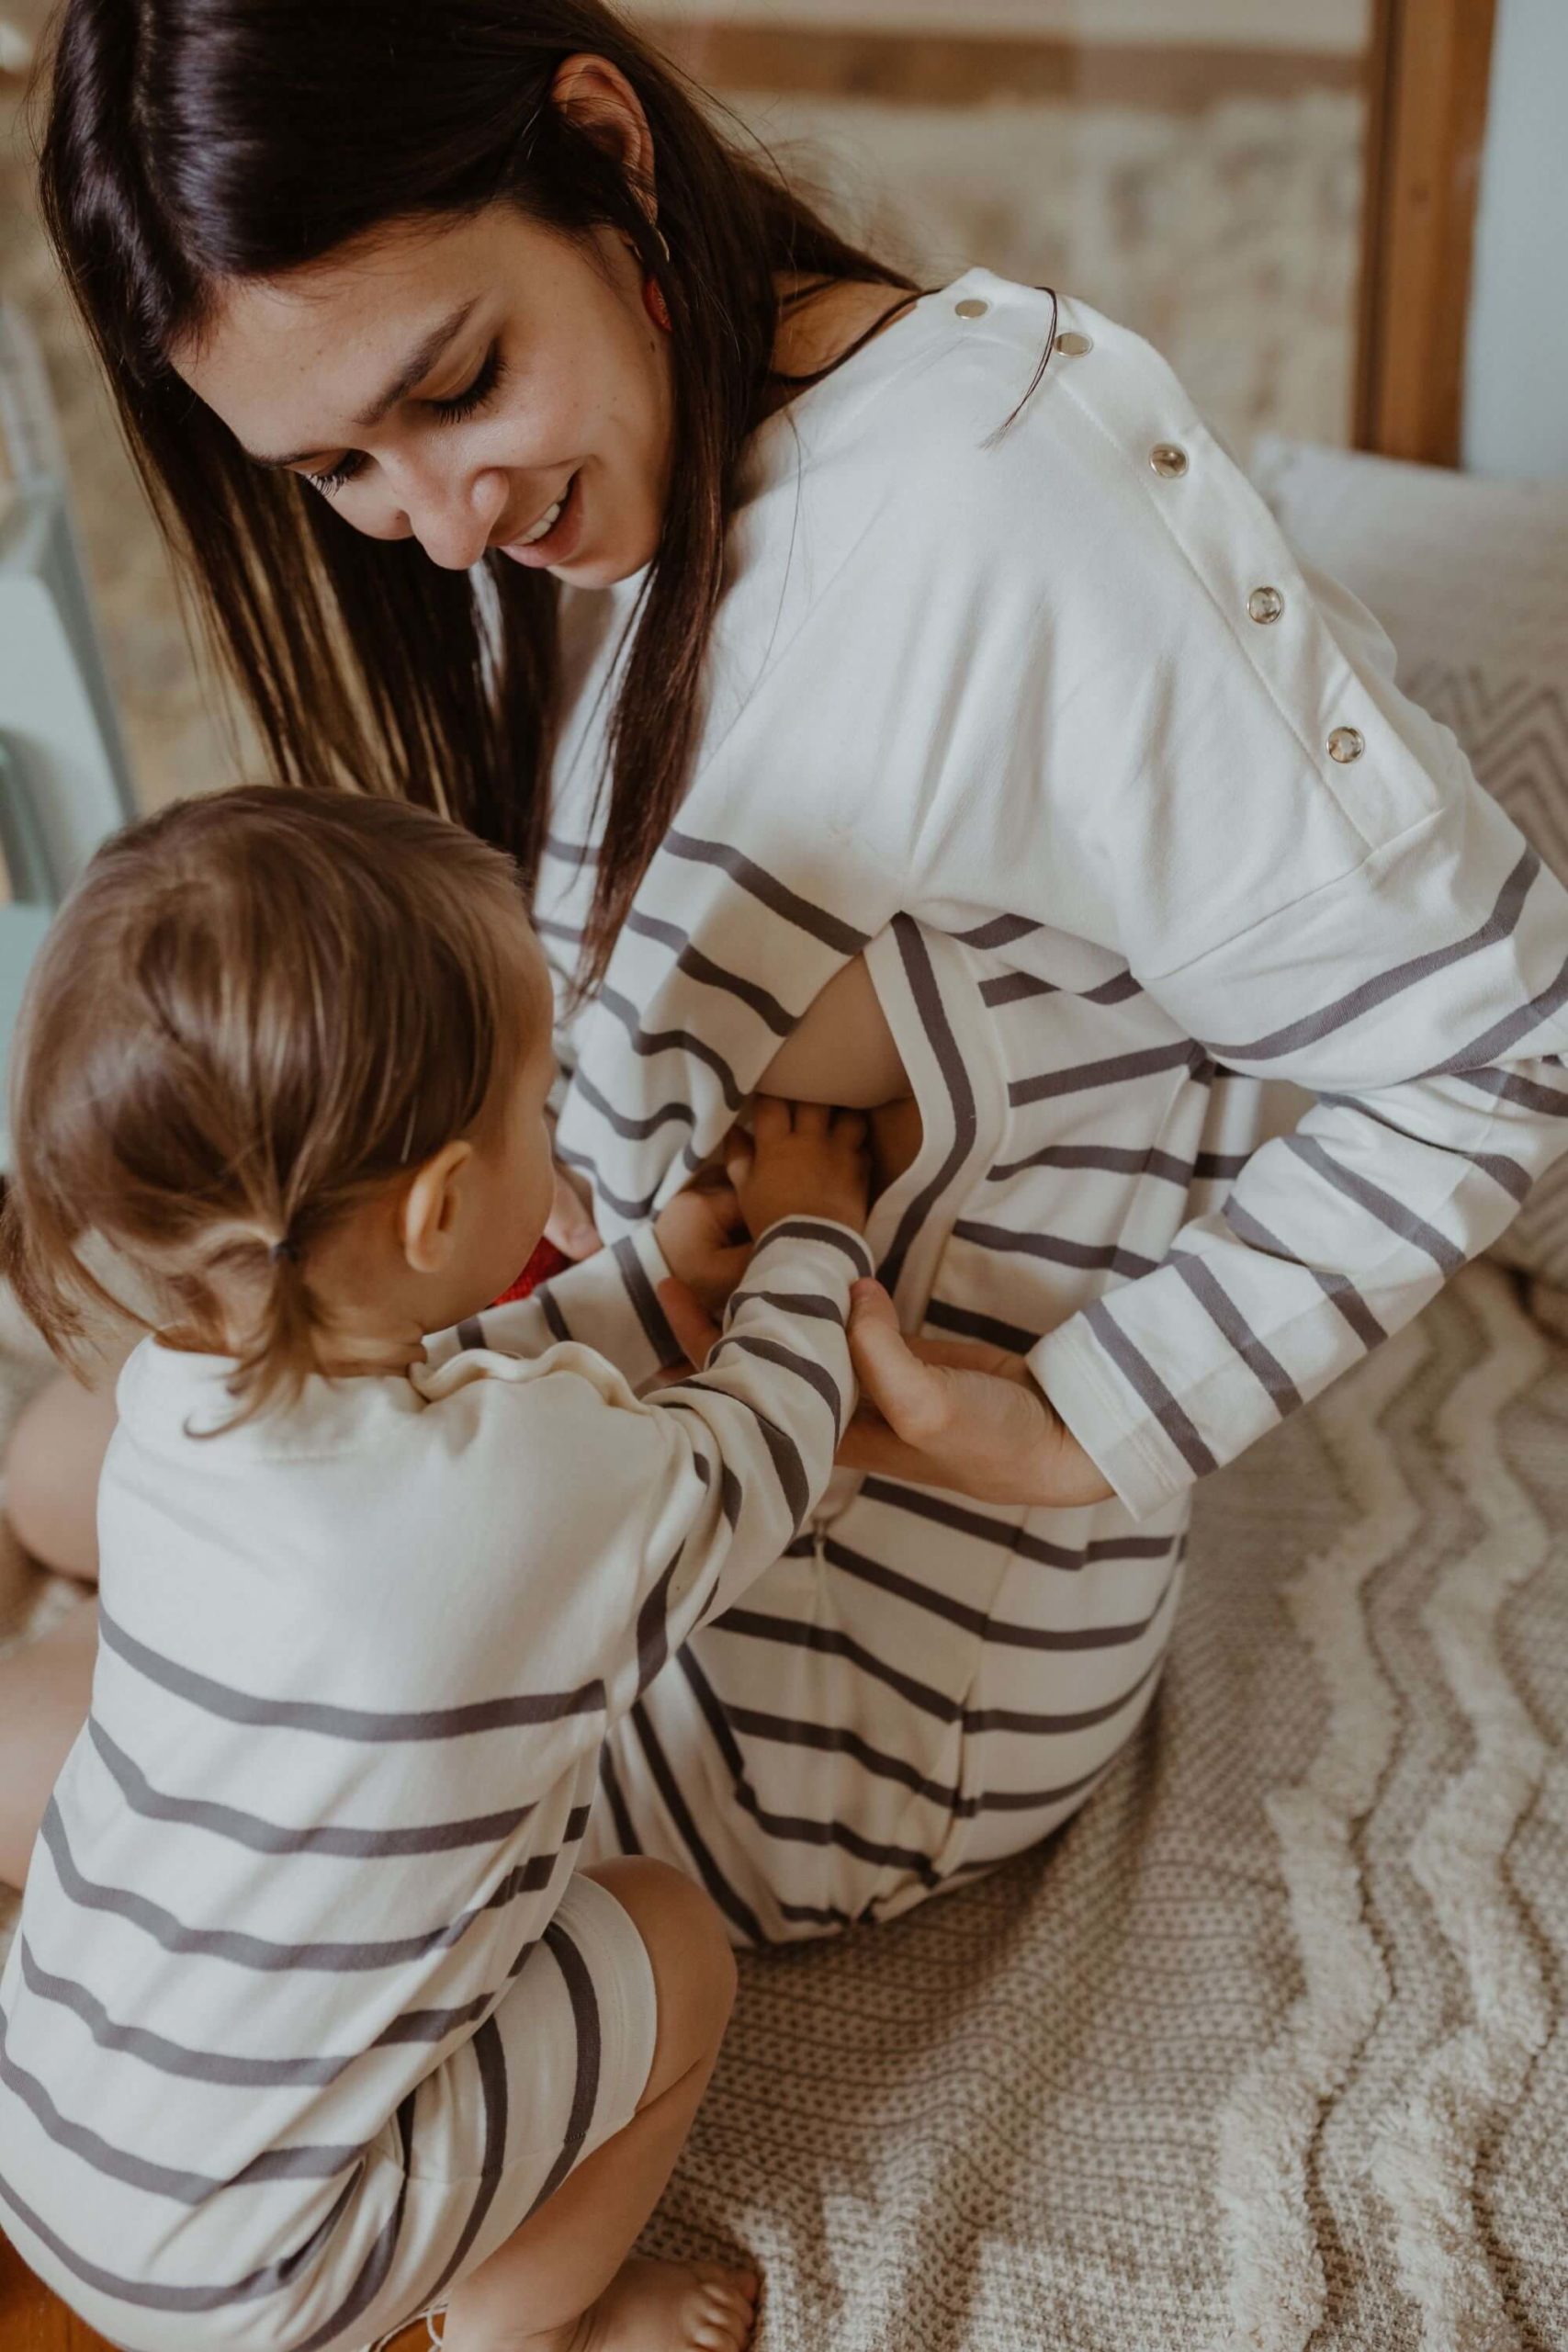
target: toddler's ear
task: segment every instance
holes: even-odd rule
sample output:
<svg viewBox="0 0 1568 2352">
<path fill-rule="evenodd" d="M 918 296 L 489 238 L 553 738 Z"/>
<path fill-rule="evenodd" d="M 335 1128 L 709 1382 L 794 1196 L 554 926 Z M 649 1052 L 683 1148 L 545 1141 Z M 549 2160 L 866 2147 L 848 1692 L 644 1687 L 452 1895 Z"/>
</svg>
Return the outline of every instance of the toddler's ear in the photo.
<svg viewBox="0 0 1568 2352">
<path fill-rule="evenodd" d="M 445 1146 L 420 1167 L 407 1189 L 399 1220 L 400 1238 L 408 1265 L 414 1273 L 428 1274 L 443 1272 L 449 1261 L 454 1249 L 466 1185 L 465 1177 L 473 1157 L 472 1143 L 459 1137 Z"/>
</svg>

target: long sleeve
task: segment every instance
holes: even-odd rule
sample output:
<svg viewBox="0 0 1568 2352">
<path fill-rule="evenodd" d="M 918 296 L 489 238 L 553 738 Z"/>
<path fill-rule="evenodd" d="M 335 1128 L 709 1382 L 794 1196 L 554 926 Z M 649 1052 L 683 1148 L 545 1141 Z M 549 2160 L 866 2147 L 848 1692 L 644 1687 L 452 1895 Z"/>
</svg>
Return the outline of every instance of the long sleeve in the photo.
<svg viewBox="0 0 1568 2352">
<path fill-rule="evenodd" d="M 611 1717 L 628 1708 L 668 1655 L 782 1555 L 826 1487 L 854 1396 L 846 1330 L 850 1284 L 872 1267 L 863 1237 L 833 1224 L 804 1217 L 777 1224 L 760 1242 L 704 1372 L 640 1399 L 607 1361 L 570 1343 L 528 1363 L 472 1351 L 419 1375 L 419 1386 L 446 1421 L 497 1572 L 489 1579 L 484 1613 L 452 1636 L 466 1645 L 527 1647 L 553 1689 L 590 1690 Z M 498 1572 L 510 1552 L 512 1576 Z"/>
<path fill-rule="evenodd" d="M 1388 641 L 1343 590 L 1300 575 L 1295 624 L 1336 666 L 1337 724 L 1310 747 L 1358 823 L 1353 849 L 1318 879 L 1319 776 L 1304 772 L 1288 707 L 1236 732 L 1247 763 L 1235 800 L 1197 790 L 1181 762 L 1169 765 L 1168 803 L 1119 842 L 1109 892 L 1129 970 L 1212 1070 L 1291 1080 L 1317 1098 L 1294 1132 L 1264 1144 L 1246 1164 L 1222 1212 L 1188 1224 L 1155 1270 L 1111 1290 L 1032 1351 L 1034 1375 L 1131 1510 L 1146 1516 L 1195 1477 L 1232 1457 L 1411 1317 L 1449 1276 L 1498 1237 L 1543 1170 L 1568 1147 L 1568 896 L 1471 775 L 1451 737 L 1393 690 Z M 1158 910 L 1175 869 L 1190 876 L 1175 928 L 1201 940 L 1204 859 L 1213 863 L 1217 905 L 1258 917 L 1163 968 Z M 1270 879 L 1238 902 L 1225 865 Z M 1290 561 L 1281 549 L 1265 551 L 1276 578 Z"/>
</svg>

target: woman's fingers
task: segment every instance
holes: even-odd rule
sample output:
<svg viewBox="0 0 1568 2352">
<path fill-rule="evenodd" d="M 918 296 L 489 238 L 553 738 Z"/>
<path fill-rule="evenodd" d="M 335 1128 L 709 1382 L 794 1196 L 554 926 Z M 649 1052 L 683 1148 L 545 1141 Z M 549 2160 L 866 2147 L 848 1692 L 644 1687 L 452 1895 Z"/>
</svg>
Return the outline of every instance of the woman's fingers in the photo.
<svg viewBox="0 0 1568 2352">
<path fill-rule="evenodd" d="M 568 1258 L 576 1261 L 587 1258 L 604 1247 L 590 1212 L 578 1193 L 568 1172 L 558 1166 L 555 1171 L 555 1191 L 551 1212 L 545 1227 L 545 1237 Z"/>
<path fill-rule="evenodd" d="M 683 1283 L 671 1276 L 657 1284 L 657 1295 L 677 1340 L 690 1363 L 700 1369 L 712 1347 L 720 1336 L 719 1327 L 712 1320 L 691 1290 Z"/>
<path fill-rule="evenodd" d="M 942 1368 L 928 1363 L 915 1353 L 900 1331 L 893 1301 L 879 1282 L 861 1280 L 852 1286 L 849 1340 L 852 1363 L 863 1390 L 896 1435 L 916 1445 L 928 1444 L 940 1434 L 949 1417 L 948 1387 Z"/>
</svg>

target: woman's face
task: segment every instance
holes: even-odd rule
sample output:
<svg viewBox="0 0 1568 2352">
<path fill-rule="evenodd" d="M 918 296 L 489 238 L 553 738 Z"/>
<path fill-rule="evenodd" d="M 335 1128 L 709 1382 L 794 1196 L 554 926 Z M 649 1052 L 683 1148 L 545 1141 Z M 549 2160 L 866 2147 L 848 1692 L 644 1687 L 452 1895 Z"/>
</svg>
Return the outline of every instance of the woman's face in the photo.
<svg viewBox="0 0 1568 2352">
<path fill-rule="evenodd" d="M 434 563 L 466 570 L 491 548 L 580 586 L 604 587 L 641 569 L 656 551 L 670 472 L 672 393 L 667 339 L 643 306 L 641 268 L 627 243 L 607 229 L 570 239 L 498 202 L 471 219 L 403 223 L 277 279 L 231 281 L 199 339 L 174 355 L 180 373 L 258 463 L 288 468 L 310 480 L 353 527 L 378 539 L 417 538 Z"/>
</svg>

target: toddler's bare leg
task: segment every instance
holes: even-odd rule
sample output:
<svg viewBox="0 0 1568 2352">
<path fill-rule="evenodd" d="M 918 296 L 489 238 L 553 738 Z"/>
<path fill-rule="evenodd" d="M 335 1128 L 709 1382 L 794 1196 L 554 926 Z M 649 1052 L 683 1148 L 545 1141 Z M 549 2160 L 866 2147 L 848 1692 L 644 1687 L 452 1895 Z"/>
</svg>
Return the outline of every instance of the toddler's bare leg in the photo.
<svg viewBox="0 0 1568 2352">
<path fill-rule="evenodd" d="M 63 1375 L 51 1383 L 23 1411 L 6 1453 L 4 1511 L 24 1548 L 44 1565 L 59 1572 L 96 1583 L 97 1576 L 96 1495 L 101 1466 L 116 1421 L 113 1379 L 102 1387 L 88 1388 Z"/>
<path fill-rule="evenodd" d="M 54 1632 L 0 1658 L 0 1881 L 17 1888 L 23 1884 L 38 1828 L 52 1785 L 87 1713 L 96 1646 L 96 1602 L 85 1599 Z"/>
<path fill-rule="evenodd" d="M 655 2053 L 643 2098 L 634 2120 L 587 2159 L 529 2221 L 457 2290 L 448 2311 L 445 2338 L 450 2352 L 740 2352 L 752 2335 L 756 2282 L 748 2273 L 626 2257 L 673 2168 L 713 2069 L 733 2000 L 736 1967 L 716 1911 L 695 1883 L 656 1861 L 630 1859 L 604 1864 L 589 1873 L 609 1887 L 635 1920 L 649 1955 L 658 1990 L 659 2014 Z"/>
</svg>

